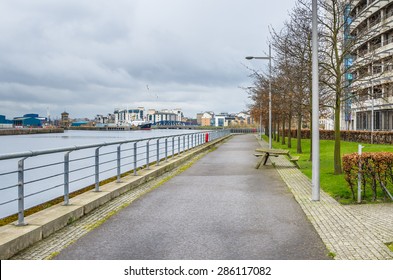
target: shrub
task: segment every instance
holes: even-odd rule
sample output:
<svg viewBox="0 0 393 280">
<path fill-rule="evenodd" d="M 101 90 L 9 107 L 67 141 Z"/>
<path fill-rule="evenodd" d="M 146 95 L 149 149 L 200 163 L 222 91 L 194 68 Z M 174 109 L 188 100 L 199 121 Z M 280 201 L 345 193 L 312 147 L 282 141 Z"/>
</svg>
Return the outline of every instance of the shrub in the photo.
<svg viewBox="0 0 393 280">
<path fill-rule="evenodd" d="M 363 191 L 363 197 L 365 197 L 367 193 L 372 193 L 372 200 L 375 201 L 380 197 L 385 199 L 388 197 L 393 200 L 393 198 L 390 192 L 393 188 L 393 153 L 389 152 L 377 152 L 373 153 L 364 153 L 360 156 L 356 153 L 348 154 L 343 156 L 343 166 L 344 176 L 351 190 L 354 201 L 356 199 L 355 190 L 358 183 L 358 175 L 360 171 L 362 180 L 361 183 Z"/>
</svg>

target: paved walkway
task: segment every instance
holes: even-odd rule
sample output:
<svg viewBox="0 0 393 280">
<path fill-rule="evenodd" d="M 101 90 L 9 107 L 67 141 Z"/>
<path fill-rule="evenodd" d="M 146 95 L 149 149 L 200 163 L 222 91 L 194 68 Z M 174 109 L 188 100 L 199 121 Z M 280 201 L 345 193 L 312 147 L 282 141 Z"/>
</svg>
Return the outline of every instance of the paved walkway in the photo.
<svg viewBox="0 0 393 280">
<path fill-rule="evenodd" d="M 393 242 L 393 204 L 363 205 L 359 205 L 343 206 L 321 190 L 320 202 L 313 202 L 311 199 L 311 193 L 312 185 L 310 180 L 297 169 L 293 168 L 292 164 L 284 157 L 282 156 L 275 158 L 271 157 L 271 162 L 275 163 L 277 170 L 292 192 L 305 213 L 330 251 L 335 254 L 335 259 L 340 260 L 384 260 L 393 259 L 393 253 L 388 248 L 385 243 Z M 268 147 L 265 142 L 259 141 L 262 147 Z"/>
<path fill-rule="evenodd" d="M 335 259 L 393 259 L 393 254 L 384 243 L 393 241 L 393 204 L 342 206 L 322 192 L 320 202 L 311 202 L 311 182 L 284 157 L 272 158 L 276 165 L 276 170 L 271 166 L 264 166 L 257 170 L 252 168 L 257 159 L 253 157 L 253 152 L 259 145 L 253 135 L 242 135 L 235 137 L 198 161 L 188 170 L 180 174 L 178 170 L 171 172 L 170 176 L 178 175 L 153 192 L 147 193 L 162 183 L 161 177 L 143 187 L 128 193 L 110 202 L 76 222 L 14 257 L 14 259 L 46 259 L 54 257 L 60 259 L 211 259 L 325 259 L 328 251 L 335 253 Z M 121 235 L 126 242 L 114 243 Z M 121 208 L 131 205 L 115 215 Z M 173 200 L 173 193 L 178 196 Z M 152 225 L 159 225 L 158 229 Z M 282 179 L 288 184 L 283 184 Z"/>
<path fill-rule="evenodd" d="M 328 251 L 289 190 L 274 168 L 270 167 L 263 170 L 254 170 L 256 159 L 253 154 L 258 145 L 254 135 L 240 135 L 232 138 L 194 163 L 191 167 L 153 191 L 145 194 L 89 233 L 85 233 L 100 224 L 103 208 L 98 209 L 94 215 L 90 215 L 41 244 L 41 249 L 35 251 L 37 259 L 44 249 L 48 258 L 63 259 L 239 259 L 328 259 Z M 60 247 L 53 248 L 60 243 L 71 244 L 64 249 Z M 26 251 L 25 255 L 14 258 L 30 258 L 32 253 Z M 107 209 L 107 216 L 115 210 Z M 76 236 L 84 236 L 77 240 Z"/>
</svg>

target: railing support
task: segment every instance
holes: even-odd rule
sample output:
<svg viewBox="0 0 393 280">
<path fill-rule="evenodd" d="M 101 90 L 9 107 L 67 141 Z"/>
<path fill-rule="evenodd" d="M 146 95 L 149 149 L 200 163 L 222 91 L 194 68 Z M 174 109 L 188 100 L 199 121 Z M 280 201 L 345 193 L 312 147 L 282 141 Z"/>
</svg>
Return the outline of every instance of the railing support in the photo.
<svg viewBox="0 0 393 280">
<path fill-rule="evenodd" d="M 117 183 L 121 183 L 121 145 L 122 144 L 118 145 L 117 150 L 117 181 L 116 181 Z"/>
<path fill-rule="evenodd" d="M 174 142 L 175 144 L 175 137 L 172 137 L 172 158 L 174 158 L 175 147 Z"/>
<path fill-rule="evenodd" d="M 165 160 L 167 163 L 168 159 L 168 138 L 165 138 Z"/>
<path fill-rule="evenodd" d="M 138 175 L 137 174 L 137 142 L 135 142 L 134 145 L 134 176 Z"/>
<path fill-rule="evenodd" d="M 146 169 L 149 170 L 150 168 L 149 164 L 150 165 L 149 159 L 150 155 L 149 154 L 149 150 L 150 140 L 148 140 L 146 144 Z"/>
<path fill-rule="evenodd" d="M 64 204 L 65 206 L 69 205 L 69 162 L 70 154 L 72 151 L 68 152 L 67 151 L 64 155 Z"/>
<path fill-rule="evenodd" d="M 24 158 L 18 161 L 18 221 L 16 225 L 19 226 L 23 226 L 27 224 L 24 221 L 24 162 L 27 158 Z"/>
<path fill-rule="evenodd" d="M 99 147 L 95 149 L 95 192 L 99 192 L 100 191 L 99 188 L 99 149 L 102 147 Z"/>
<path fill-rule="evenodd" d="M 159 141 L 161 139 L 157 139 L 156 148 L 156 165 L 159 166 L 160 157 L 159 152 L 159 146 L 160 148 Z"/>
<path fill-rule="evenodd" d="M 178 156 L 180 156 L 181 144 L 180 136 L 178 136 Z"/>
</svg>

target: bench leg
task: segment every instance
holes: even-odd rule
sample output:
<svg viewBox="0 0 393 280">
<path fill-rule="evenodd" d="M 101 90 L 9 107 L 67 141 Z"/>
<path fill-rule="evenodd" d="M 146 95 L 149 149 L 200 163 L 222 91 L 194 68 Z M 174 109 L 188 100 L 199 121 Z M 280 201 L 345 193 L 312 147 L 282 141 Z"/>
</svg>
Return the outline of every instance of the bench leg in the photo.
<svg viewBox="0 0 393 280">
<path fill-rule="evenodd" d="M 260 157 L 255 167 L 255 169 L 259 169 L 260 165 L 262 164 L 263 158 L 264 157 Z"/>
<path fill-rule="evenodd" d="M 265 154 L 264 157 L 264 161 L 263 165 L 266 165 L 269 155 L 267 154 Z"/>
</svg>

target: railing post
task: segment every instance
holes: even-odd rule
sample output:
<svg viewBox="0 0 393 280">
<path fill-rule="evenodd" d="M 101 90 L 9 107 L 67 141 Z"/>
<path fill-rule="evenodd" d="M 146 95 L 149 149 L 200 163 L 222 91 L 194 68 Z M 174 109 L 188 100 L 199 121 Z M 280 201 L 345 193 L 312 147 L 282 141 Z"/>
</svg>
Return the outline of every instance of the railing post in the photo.
<svg viewBox="0 0 393 280">
<path fill-rule="evenodd" d="M 175 141 L 175 137 L 172 137 L 172 158 L 174 158 L 174 151 L 175 153 L 174 149 L 175 151 L 174 145 Z"/>
<path fill-rule="evenodd" d="M 185 137 L 186 137 L 184 134 L 183 139 L 183 154 L 186 150 L 185 145 Z"/>
<path fill-rule="evenodd" d="M 117 181 L 115 182 L 120 183 L 121 183 L 121 143 L 117 148 Z"/>
<path fill-rule="evenodd" d="M 167 163 L 168 159 L 168 138 L 165 138 L 165 160 Z"/>
<path fill-rule="evenodd" d="M 146 168 L 147 170 L 151 169 L 149 167 L 150 162 L 149 161 L 150 154 L 149 156 L 149 150 L 150 140 L 148 140 L 146 146 Z"/>
<path fill-rule="evenodd" d="M 160 140 L 158 137 L 156 145 L 156 151 L 157 149 L 156 154 L 156 163 L 157 161 L 156 165 L 159 166 L 160 157 L 159 152 L 159 140 Z"/>
<path fill-rule="evenodd" d="M 64 153 L 64 206 L 69 205 L 69 160 L 71 151 Z"/>
<path fill-rule="evenodd" d="M 187 144 L 188 142 L 187 146 L 188 144 L 188 149 L 186 150 L 190 150 L 190 136 L 188 133 L 187 138 Z"/>
<path fill-rule="evenodd" d="M 98 147 L 97 149 L 96 147 L 95 154 L 95 192 L 99 192 L 100 191 L 99 188 L 99 149 L 102 147 Z"/>
<path fill-rule="evenodd" d="M 137 174 L 137 142 L 135 142 L 134 145 L 134 176 L 138 175 Z"/>
<path fill-rule="evenodd" d="M 180 152 L 181 144 L 180 146 L 181 143 L 180 136 L 178 136 L 178 156 L 180 156 Z"/>
<path fill-rule="evenodd" d="M 27 224 L 24 221 L 24 162 L 26 158 L 24 158 L 18 161 L 18 219 L 17 226 L 23 226 Z"/>
</svg>

